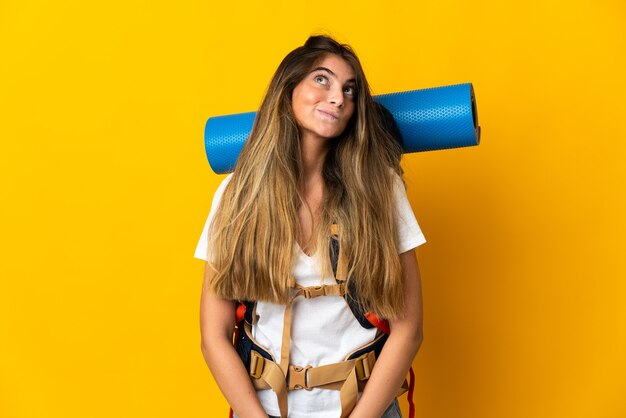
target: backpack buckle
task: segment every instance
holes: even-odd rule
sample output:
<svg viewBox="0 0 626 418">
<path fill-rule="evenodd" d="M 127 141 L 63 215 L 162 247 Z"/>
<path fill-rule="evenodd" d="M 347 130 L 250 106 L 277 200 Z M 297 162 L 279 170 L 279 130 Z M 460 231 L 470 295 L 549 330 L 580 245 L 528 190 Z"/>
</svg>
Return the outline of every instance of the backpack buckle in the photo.
<svg viewBox="0 0 626 418">
<path fill-rule="evenodd" d="M 261 376 L 264 368 L 265 358 L 263 357 L 255 351 L 251 351 L 250 372 L 250 376 L 255 379 L 259 379 Z"/>
<path fill-rule="evenodd" d="M 322 285 L 320 286 L 316 286 L 303 288 L 303 296 L 307 299 L 314 298 L 325 295 L 325 287 L 326 286 Z"/>
<path fill-rule="evenodd" d="M 360 357 L 355 363 L 356 376 L 358 380 L 366 380 L 370 377 L 375 361 L 375 355 L 374 350 Z"/>
<path fill-rule="evenodd" d="M 305 367 L 290 365 L 288 374 L 289 378 L 288 390 L 297 390 L 302 389 L 311 390 L 307 382 L 307 371 L 313 366 L 307 366 Z"/>
</svg>

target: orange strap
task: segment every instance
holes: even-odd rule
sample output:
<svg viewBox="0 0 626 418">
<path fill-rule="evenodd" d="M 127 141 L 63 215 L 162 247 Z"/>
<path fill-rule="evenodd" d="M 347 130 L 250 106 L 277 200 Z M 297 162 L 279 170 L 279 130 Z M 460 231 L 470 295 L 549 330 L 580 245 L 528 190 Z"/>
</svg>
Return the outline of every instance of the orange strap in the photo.
<svg viewBox="0 0 626 418">
<path fill-rule="evenodd" d="M 388 321 L 380 318 L 379 316 L 372 312 L 368 312 L 364 314 L 364 315 L 367 320 L 378 329 L 384 333 L 386 334 L 390 334 L 390 327 Z"/>
</svg>

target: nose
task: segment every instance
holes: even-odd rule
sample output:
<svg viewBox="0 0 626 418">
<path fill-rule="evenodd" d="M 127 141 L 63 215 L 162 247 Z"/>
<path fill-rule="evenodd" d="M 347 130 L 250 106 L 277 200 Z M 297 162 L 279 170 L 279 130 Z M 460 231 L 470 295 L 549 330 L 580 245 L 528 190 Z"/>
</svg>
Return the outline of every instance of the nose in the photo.
<svg viewBox="0 0 626 418">
<path fill-rule="evenodd" d="M 329 91 L 328 102 L 340 108 L 344 107 L 344 100 L 343 87 L 339 85 L 335 84 Z"/>
</svg>

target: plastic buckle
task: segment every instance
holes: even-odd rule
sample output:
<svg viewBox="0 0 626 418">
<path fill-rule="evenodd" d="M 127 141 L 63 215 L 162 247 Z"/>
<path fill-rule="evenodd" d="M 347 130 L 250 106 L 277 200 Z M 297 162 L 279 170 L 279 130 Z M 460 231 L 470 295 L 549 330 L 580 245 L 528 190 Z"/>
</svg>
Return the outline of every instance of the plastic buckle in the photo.
<svg viewBox="0 0 626 418">
<path fill-rule="evenodd" d="M 305 389 L 310 391 L 311 389 L 307 383 L 307 372 L 312 366 L 301 367 L 299 366 L 289 365 L 289 381 L 288 390 L 294 390 Z"/>
<path fill-rule="evenodd" d="M 251 351 L 250 374 L 251 378 L 258 379 L 261 377 L 264 367 L 265 359 L 260 355 L 254 351 Z"/>
<path fill-rule="evenodd" d="M 370 355 L 372 353 L 368 353 L 368 354 L 358 359 L 355 363 L 356 375 L 358 380 L 365 380 L 369 378 L 371 374 Z"/>
<path fill-rule="evenodd" d="M 325 294 L 325 290 L 323 284 L 322 286 L 318 286 L 314 287 L 304 288 L 304 297 L 307 299 L 313 298 L 324 295 Z"/>
</svg>

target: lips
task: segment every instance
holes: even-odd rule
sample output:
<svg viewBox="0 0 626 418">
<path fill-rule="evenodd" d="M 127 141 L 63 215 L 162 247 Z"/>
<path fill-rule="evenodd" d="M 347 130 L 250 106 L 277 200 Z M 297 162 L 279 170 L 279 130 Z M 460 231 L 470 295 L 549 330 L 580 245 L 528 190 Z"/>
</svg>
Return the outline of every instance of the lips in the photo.
<svg viewBox="0 0 626 418">
<path fill-rule="evenodd" d="M 339 114 L 331 111 L 319 109 L 317 110 L 324 116 L 329 119 L 334 120 L 338 120 L 339 118 Z"/>
</svg>

